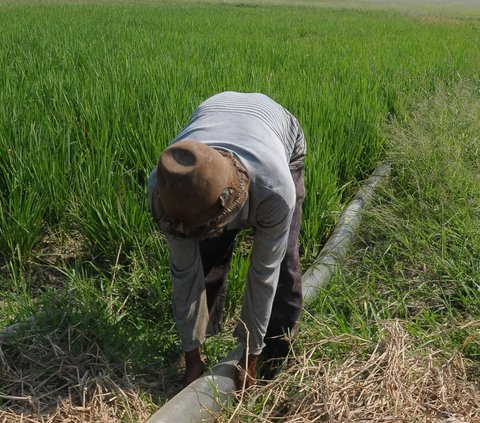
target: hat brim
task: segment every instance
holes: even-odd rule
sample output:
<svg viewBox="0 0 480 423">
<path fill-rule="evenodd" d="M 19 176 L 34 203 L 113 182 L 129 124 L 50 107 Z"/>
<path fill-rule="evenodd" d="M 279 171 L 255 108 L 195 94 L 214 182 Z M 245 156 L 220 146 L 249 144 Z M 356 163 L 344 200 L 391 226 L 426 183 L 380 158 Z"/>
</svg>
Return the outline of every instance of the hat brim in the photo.
<svg viewBox="0 0 480 423">
<path fill-rule="evenodd" d="M 243 165 L 232 153 L 221 150 L 216 150 L 223 156 L 230 161 L 235 170 L 236 177 L 231 186 L 225 188 L 218 200 L 221 204 L 220 211 L 208 219 L 208 223 L 197 225 L 187 224 L 180 219 L 176 219 L 168 216 L 164 211 L 160 201 L 157 201 L 159 216 L 157 222 L 163 232 L 180 237 L 205 239 L 214 237 L 220 235 L 226 225 L 232 221 L 245 204 L 248 197 L 249 186 L 250 182 L 247 171 Z"/>
</svg>

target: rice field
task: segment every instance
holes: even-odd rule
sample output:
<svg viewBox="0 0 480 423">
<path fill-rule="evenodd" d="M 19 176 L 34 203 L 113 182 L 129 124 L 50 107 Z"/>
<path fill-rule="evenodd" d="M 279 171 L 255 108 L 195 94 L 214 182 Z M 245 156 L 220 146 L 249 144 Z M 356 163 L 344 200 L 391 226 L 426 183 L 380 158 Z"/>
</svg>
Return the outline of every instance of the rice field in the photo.
<svg viewBox="0 0 480 423">
<path fill-rule="evenodd" d="M 408 14 L 389 11 L 323 7 L 311 7 L 306 1 L 294 6 L 255 3 L 123 2 L 9 2 L 0 3 L 0 327 L 37 315 L 39 330 L 47 333 L 54 328 L 60 347 L 85 353 L 93 341 L 111 364 L 152 369 L 163 376 L 179 352 L 171 314 L 167 250 L 147 210 L 146 179 L 162 150 L 188 120 L 192 111 L 203 99 L 225 90 L 265 93 L 291 111 L 304 127 L 309 149 L 306 166 L 307 194 L 301 238 L 304 267 L 311 261 L 330 232 L 344 203 L 383 156 L 385 143 L 384 124 L 394 118 L 403 119 L 415 96 L 432 93 L 438 85 L 480 78 L 480 20 L 472 14 L 450 18 L 434 14 Z M 228 308 L 234 314 L 241 296 L 248 251 L 240 250 L 233 260 Z M 231 339 L 209 346 L 212 360 L 220 356 L 232 343 Z M 79 331 L 78 343 L 72 346 L 71 329 Z M 155 390 L 162 399 L 169 389 L 156 386 Z"/>
</svg>

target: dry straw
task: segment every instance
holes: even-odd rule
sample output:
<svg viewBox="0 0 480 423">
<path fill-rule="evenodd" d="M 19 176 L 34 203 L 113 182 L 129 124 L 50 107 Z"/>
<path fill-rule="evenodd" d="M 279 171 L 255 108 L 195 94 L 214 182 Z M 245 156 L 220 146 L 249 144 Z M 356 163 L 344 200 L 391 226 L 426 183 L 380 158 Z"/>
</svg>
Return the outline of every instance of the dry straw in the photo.
<svg viewBox="0 0 480 423">
<path fill-rule="evenodd" d="M 383 323 L 377 344 L 345 334 L 306 344 L 302 354 L 293 357 L 288 368 L 274 380 L 250 390 L 228 413 L 217 416 L 217 421 L 300 422 L 409 422 L 480 423 L 480 390 L 472 375 L 479 371 L 478 365 L 468 361 L 459 353 L 449 355 L 433 348 L 418 347 L 407 333 L 402 322 L 396 320 Z M 80 343 L 88 346 L 83 352 L 73 354 L 74 342 L 78 344 L 80 334 L 73 331 L 69 343 L 59 343 L 55 332 L 45 335 L 30 331 L 0 340 L 0 399 L 1 403 L 0 422 L 92 422 L 143 421 L 152 413 L 152 401 L 139 395 L 140 388 L 129 378 L 125 369 L 114 369 L 104 360 L 98 347 L 87 339 Z M 352 353 L 336 367 L 320 353 L 326 344 L 352 345 Z"/>
<path fill-rule="evenodd" d="M 458 423 L 463 422 L 480 423 L 480 391 L 478 385 L 467 377 L 470 364 L 459 354 L 454 354 L 449 357 L 439 350 L 415 347 L 413 340 L 408 336 L 402 323 L 396 320 L 384 323 L 379 342 L 371 346 L 374 350 L 367 356 L 354 352 L 336 368 L 319 359 L 311 359 L 319 354 L 320 345 L 307 349 L 303 355 L 295 357 L 293 365 L 284 373 L 258 391 L 251 391 L 249 399 L 244 399 L 242 407 L 235 407 L 234 415 L 226 419 L 219 416 L 219 421 L 236 421 L 245 420 L 263 422 L 286 421 L 294 423 L 299 422 L 427 422 Z M 252 398 L 256 395 L 263 396 L 263 409 L 252 411 Z M 348 335 L 325 341 L 345 343 Z M 354 339 L 357 346 L 360 340 Z"/>
<path fill-rule="evenodd" d="M 97 345 L 84 337 L 73 328 L 67 342 L 60 342 L 56 331 L 49 334 L 39 334 L 34 327 L 19 334 L 2 337 L 0 341 L 0 421 L 4 423 L 22 422 L 63 423 L 85 422 L 106 423 L 124 420 L 133 421 L 144 421 L 151 412 L 148 405 L 140 400 L 138 389 L 128 377 L 125 369 L 112 368 L 104 359 Z M 76 344 L 86 345 L 83 351 L 76 351 Z"/>
</svg>

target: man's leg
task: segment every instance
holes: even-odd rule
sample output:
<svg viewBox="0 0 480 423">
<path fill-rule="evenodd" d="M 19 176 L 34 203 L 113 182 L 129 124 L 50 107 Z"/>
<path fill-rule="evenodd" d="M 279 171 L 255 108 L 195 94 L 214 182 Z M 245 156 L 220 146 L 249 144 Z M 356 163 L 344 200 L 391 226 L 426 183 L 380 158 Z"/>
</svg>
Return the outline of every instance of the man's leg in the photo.
<svg viewBox="0 0 480 423">
<path fill-rule="evenodd" d="M 285 339 L 285 335 L 289 333 L 295 333 L 297 330 L 297 323 L 300 317 L 302 308 L 302 295 L 301 274 L 299 262 L 299 238 L 302 210 L 302 206 L 305 195 L 304 180 L 304 170 L 302 168 L 291 172 L 296 190 L 296 203 L 290 229 L 288 243 L 286 253 L 281 265 L 278 285 L 272 308 L 271 316 L 265 339 L 266 346 L 262 355 L 265 360 L 269 360 L 273 359 L 279 361 L 287 356 L 289 349 L 289 342 Z M 265 376 L 271 376 L 271 372 L 268 371 L 268 362 Z"/>
</svg>

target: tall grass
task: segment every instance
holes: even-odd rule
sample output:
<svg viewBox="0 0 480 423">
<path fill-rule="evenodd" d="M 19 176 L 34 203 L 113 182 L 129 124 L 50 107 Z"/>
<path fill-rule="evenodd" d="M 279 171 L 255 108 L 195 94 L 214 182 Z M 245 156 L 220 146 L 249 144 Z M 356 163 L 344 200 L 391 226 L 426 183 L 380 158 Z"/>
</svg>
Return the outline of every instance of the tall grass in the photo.
<svg viewBox="0 0 480 423">
<path fill-rule="evenodd" d="M 2 229 L 2 255 L 8 257 L 17 247 L 28 256 L 45 227 L 66 220 L 80 228 L 94 245 L 113 256 L 120 243 L 132 244 L 149 236 L 153 227 L 145 222 L 145 179 L 161 150 L 187 120 L 195 105 L 205 98 L 224 89 L 264 92 L 291 109 L 305 128 L 310 149 L 307 164 L 308 193 L 302 240 L 308 250 L 324 236 L 342 199 L 342 187 L 368 172 L 379 157 L 383 141 L 377 126 L 400 106 L 396 96 L 420 89 L 430 90 L 439 80 L 456 78 L 459 73 L 470 73 L 478 51 L 473 24 L 449 26 L 427 25 L 386 14 L 329 11 L 312 9 L 162 6 L 63 5 L 21 6 L 5 6 L 1 12 L 1 141 Z"/>
<path fill-rule="evenodd" d="M 391 13 L 282 7 L 247 7 L 180 4 L 11 4 L 0 6 L 0 283 L 0 321 L 14 320 L 16 286 L 11 282 L 15 275 L 23 275 L 26 295 L 17 299 L 33 310 L 66 308 L 83 301 L 80 317 L 98 313 L 123 314 L 115 322 L 133 330 L 151 346 L 161 338 L 169 340 L 157 348 L 159 355 L 168 350 L 174 332 L 170 310 L 167 251 L 147 211 L 146 179 L 162 150 L 186 122 L 194 108 L 205 98 L 223 90 L 263 92 L 288 108 L 302 122 L 308 142 L 306 173 L 307 194 L 301 238 L 303 259 L 307 265 L 329 232 L 345 199 L 382 156 L 385 136 L 380 129 L 386 119 L 404 114 L 413 94 L 432 91 L 440 82 L 448 84 L 462 77 L 478 77 L 480 50 L 477 19 L 458 20 L 453 23 L 423 21 Z M 228 308 L 233 312 L 241 295 L 242 279 L 247 263 L 236 255 L 232 272 L 235 277 Z M 118 298 L 123 307 L 107 307 L 111 298 Z M 164 332 L 163 338 L 156 332 L 159 321 Z"/>
<path fill-rule="evenodd" d="M 478 110 L 480 99 L 477 82 L 470 82 L 448 87 L 442 85 L 426 100 L 420 101 L 404 123 L 397 121 L 389 127 L 389 159 L 394 165 L 393 179 L 367 217 L 359 237 L 359 248 L 329 288 L 320 296 L 316 310 L 327 319 L 333 319 L 338 330 L 359 333 L 368 338 L 375 335 L 380 321 L 391 319 L 403 319 L 409 322 L 408 328 L 423 341 L 435 332 L 448 333 L 448 336 L 436 336 L 432 342 L 444 349 L 460 349 L 473 359 L 480 359 L 478 327 L 472 327 L 471 332 L 456 329 L 469 322 L 478 322 L 480 294 L 478 256 L 480 252 L 479 211 L 479 169 L 480 163 L 478 130 L 480 122 Z"/>
</svg>

